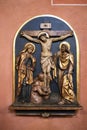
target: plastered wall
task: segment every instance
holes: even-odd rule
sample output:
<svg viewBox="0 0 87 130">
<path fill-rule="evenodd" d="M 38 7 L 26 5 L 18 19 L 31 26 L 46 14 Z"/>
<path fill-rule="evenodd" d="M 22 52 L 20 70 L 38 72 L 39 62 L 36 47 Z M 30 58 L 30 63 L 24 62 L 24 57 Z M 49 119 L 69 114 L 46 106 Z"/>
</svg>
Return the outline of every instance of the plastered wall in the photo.
<svg viewBox="0 0 87 130">
<path fill-rule="evenodd" d="M 0 130 L 87 130 L 87 64 L 86 66 L 87 60 L 87 35 L 86 37 L 87 29 L 87 6 L 78 6 L 80 7 L 74 6 L 52 6 L 51 4 L 51 0 L 0 0 Z M 83 107 L 83 110 L 81 110 L 73 117 L 53 117 L 47 118 L 45 119 L 41 117 L 23 116 L 16 116 L 14 112 L 10 112 L 8 109 L 9 105 L 11 105 L 12 101 L 12 72 L 13 74 L 12 67 L 12 52 L 13 40 L 16 32 L 21 25 L 27 20 L 32 17 L 37 15 L 41 15 L 42 14 L 51 14 L 60 17 L 68 22 L 74 29 L 77 35 L 79 41 L 80 49 L 80 81 L 79 85 L 80 89 L 80 96 L 79 94 L 80 99 L 80 103 Z"/>
</svg>

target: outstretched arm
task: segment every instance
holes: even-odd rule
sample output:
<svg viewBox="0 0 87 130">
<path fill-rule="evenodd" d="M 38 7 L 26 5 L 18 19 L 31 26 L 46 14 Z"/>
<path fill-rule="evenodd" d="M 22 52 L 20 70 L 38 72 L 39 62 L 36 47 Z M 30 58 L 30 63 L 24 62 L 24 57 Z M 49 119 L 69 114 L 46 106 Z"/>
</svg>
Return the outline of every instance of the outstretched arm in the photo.
<svg viewBox="0 0 87 130">
<path fill-rule="evenodd" d="M 65 39 L 66 38 L 72 36 L 72 33 L 70 33 L 56 38 L 52 38 L 53 43 L 54 42 Z"/>
<path fill-rule="evenodd" d="M 22 36 L 29 40 L 33 42 L 39 43 L 41 42 L 37 39 L 30 36 L 23 32 L 21 32 L 21 36 Z"/>
</svg>

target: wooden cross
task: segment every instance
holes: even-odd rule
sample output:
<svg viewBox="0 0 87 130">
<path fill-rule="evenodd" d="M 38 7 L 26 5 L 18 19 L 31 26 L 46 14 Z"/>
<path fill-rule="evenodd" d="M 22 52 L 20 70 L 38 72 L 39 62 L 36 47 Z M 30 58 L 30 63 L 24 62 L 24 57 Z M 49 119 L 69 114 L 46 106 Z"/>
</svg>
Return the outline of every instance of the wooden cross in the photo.
<svg viewBox="0 0 87 130">
<path fill-rule="evenodd" d="M 40 25 L 40 29 L 42 30 L 38 30 L 28 31 L 30 30 L 23 31 L 21 31 L 27 35 L 35 37 L 37 37 L 40 32 L 45 32 L 49 34 L 49 36 L 53 37 L 60 36 L 68 34 L 73 34 L 73 31 L 69 30 L 69 31 L 62 30 L 62 31 L 55 30 L 51 30 L 51 23 L 41 23 Z"/>
<path fill-rule="evenodd" d="M 51 57 L 52 55 L 51 50 L 51 46 L 53 42 L 57 41 L 62 40 L 70 36 L 72 36 L 72 31 L 56 31 L 50 30 L 51 28 L 51 23 L 41 23 L 40 25 L 40 29 L 42 30 L 27 31 L 20 32 L 22 33 L 20 34 L 29 40 L 32 41 L 36 43 L 40 43 L 42 47 L 42 49 L 41 58 L 42 56 L 41 61 L 42 70 L 44 74 L 44 82 L 45 86 L 49 86 L 50 82 L 50 78 L 48 77 L 52 77 L 50 75 L 51 67 L 52 69 L 51 64 L 52 64 L 51 61 Z M 50 35 L 47 37 L 51 36 L 54 38 L 47 38 L 45 41 L 42 37 L 42 40 L 37 38 L 31 38 L 34 37 L 39 37 L 39 33 L 40 35 L 43 31 L 44 32 Z M 49 69 L 48 67 L 49 65 Z M 55 67 L 54 68 L 55 70 Z"/>
</svg>

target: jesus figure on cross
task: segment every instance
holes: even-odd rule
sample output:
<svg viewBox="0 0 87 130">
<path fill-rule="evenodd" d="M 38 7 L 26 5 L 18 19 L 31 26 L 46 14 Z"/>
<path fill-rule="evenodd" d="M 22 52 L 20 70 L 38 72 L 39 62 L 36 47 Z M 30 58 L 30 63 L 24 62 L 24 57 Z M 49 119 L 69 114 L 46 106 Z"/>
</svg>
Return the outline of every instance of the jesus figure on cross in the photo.
<svg viewBox="0 0 87 130">
<path fill-rule="evenodd" d="M 50 71 L 51 73 L 51 68 L 55 68 L 54 62 L 52 60 L 52 54 L 51 50 L 50 52 L 52 43 L 56 42 L 60 40 L 62 40 L 70 36 L 72 36 L 72 32 L 68 34 L 56 37 L 52 38 L 54 37 L 51 38 L 47 32 L 43 31 L 42 31 L 38 34 L 37 38 L 33 38 L 32 36 L 28 35 L 24 32 L 21 33 L 22 36 L 26 38 L 30 41 L 40 44 L 41 44 L 41 50 L 42 48 L 41 53 L 41 67 L 44 74 L 44 82 L 45 86 L 49 88 L 50 89 L 49 85 L 50 83 L 51 78 Z"/>
</svg>

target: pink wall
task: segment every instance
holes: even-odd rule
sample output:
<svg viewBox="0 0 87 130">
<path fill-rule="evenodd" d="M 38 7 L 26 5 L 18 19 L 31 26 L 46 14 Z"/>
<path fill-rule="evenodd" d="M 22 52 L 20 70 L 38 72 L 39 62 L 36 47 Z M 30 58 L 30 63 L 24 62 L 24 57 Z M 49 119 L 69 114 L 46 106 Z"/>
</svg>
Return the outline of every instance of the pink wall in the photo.
<svg viewBox="0 0 87 130">
<path fill-rule="evenodd" d="M 53 4 L 87 4 L 87 0 L 52 0 L 53 2 Z"/>
<path fill-rule="evenodd" d="M 67 7 L 51 6 L 51 0 L 4 0 L 0 0 L 0 130 L 87 130 L 87 64 L 86 66 L 87 60 L 87 35 L 86 37 L 87 29 L 87 6 L 85 7 Z M 79 42 L 80 46 L 80 103 L 83 107 L 83 109 L 78 112 L 76 116 L 63 118 L 64 117 L 53 117 L 46 119 L 40 118 L 42 117 L 38 117 L 26 116 L 28 117 L 22 116 L 16 116 L 15 113 L 9 111 L 8 108 L 10 104 L 11 106 L 12 100 L 12 51 L 13 39 L 16 32 L 19 27 L 28 19 L 32 17 L 37 15 L 41 15 L 42 14 L 51 14 L 60 17 L 68 22 L 75 30 L 78 37 Z"/>
</svg>

